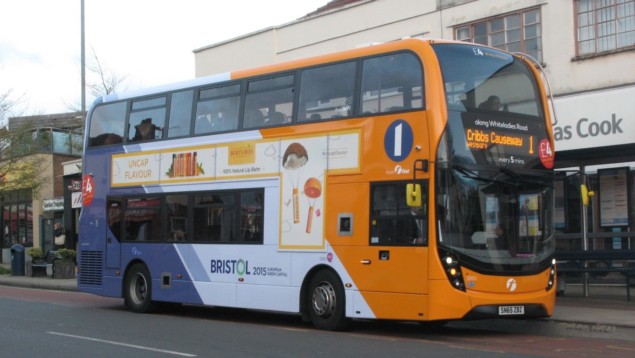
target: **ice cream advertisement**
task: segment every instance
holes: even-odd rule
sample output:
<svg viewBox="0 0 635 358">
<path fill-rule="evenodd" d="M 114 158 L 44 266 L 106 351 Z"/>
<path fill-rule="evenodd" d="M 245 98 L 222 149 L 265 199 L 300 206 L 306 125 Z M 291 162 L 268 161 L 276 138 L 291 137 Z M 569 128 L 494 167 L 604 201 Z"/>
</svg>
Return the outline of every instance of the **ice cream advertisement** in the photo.
<svg viewBox="0 0 635 358">
<path fill-rule="evenodd" d="M 328 144 L 328 137 L 310 137 L 281 142 L 283 155 L 281 159 L 282 171 L 281 191 L 282 199 L 281 238 L 279 247 L 284 248 L 298 249 L 313 248 L 322 248 L 324 244 L 323 235 L 324 202 L 325 192 L 323 183 L 326 177 L 328 160 L 328 156 L 324 154 Z"/>
</svg>

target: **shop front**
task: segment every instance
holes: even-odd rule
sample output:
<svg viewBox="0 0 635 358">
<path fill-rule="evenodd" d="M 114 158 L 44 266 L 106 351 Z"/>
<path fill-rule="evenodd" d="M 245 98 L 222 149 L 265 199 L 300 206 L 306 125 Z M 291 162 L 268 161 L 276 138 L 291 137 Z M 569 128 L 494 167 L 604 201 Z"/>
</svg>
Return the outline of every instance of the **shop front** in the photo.
<svg viewBox="0 0 635 358">
<path fill-rule="evenodd" d="M 34 235 L 33 228 L 33 214 L 32 197 L 30 191 L 26 190 L 19 190 L 5 193 L 1 198 L 1 205 L 0 226 L 2 229 L 2 263 L 9 263 L 11 259 L 11 246 L 18 244 L 28 247 L 33 246 Z"/>
<path fill-rule="evenodd" d="M 558 97 L 555 102 L 558 119 L 554 126 L 554 134 L 556 141 L 556 167 L 558 171 L 556 183 L 555 217 L 557 252 L 595 250 L 635 250 L 635 234 L 633 228 L 635 218 L 635 85 L 616 88 Z M 605 264 L 629 265 L 628 261 L 613 263 L 592 263 L 599 265 Z M 593 275 L 591 279 L 600 280 L 609 275 Z M 591 193 L 585 201 L 585 190 Z"/>
</svg>

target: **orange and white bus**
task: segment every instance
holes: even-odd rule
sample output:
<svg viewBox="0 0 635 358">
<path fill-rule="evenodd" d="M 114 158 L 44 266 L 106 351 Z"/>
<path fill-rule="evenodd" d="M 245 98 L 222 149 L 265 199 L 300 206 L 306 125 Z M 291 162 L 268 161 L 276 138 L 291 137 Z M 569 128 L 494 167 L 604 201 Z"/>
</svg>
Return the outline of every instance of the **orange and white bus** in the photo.
<svg viewBox="0 0 635 358">
<path fill-rule="evenodd" d="M 98 99 L 88 113 L 83 164 L 83 203 L 79 231 L 79 288 L 86 292 L 123 299 L 132 311 L 147 312 L 165 302 L 298 313 L 321 329 L 337 330 L 355 318 L 432 321 L 487 317 L 542 317 L 552 315 L 555 299 L 553 207 L 553 140 L 549 110 L 540 74 L 528 58 L 469 43 L 409 39 L 243 71 L 225 73 L 177 84 Z"/>
</svg>

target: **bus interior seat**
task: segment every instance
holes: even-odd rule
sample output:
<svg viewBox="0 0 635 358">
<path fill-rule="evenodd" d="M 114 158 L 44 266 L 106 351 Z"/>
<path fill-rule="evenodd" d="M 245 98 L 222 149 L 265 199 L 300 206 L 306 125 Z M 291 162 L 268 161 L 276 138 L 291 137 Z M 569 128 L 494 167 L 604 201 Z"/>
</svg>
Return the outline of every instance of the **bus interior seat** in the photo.
<svg viewBox="0 0 635 358">
<path fill-rule="evenodd" d="M 269 116 L 269 122 L 266 124 L 273 126 L 273 125 L 277 125 L 284 124 L 285 122 L 285 116 L 283 113 L 279 112 L 275 111 L 277 112 L 272 112 Z"/>
<path fill-rule="evenodd" d="M 209 238 L 208 239 L 212 241 L 220 241 L 221 237 L 221 226 L 219 225 L 213 225 L 208 227 L 209 234 Z"/>
<path fill-rule="evenodd" d="M 244 122 L 243 126 L 246 128 L 252 128 L 261 127 L 264 123 L 264 116 L 263 116 L 261 111 L 257 109 L 252 109 L 250 110 L 246 110 L 245 115 Z"/>
<path fill-rule="evenodd" d="M 404 110 L 404 107 L 402 106 L 394 106 L 386 108 L 383 112 L 391 112 L 400 111 Z"/>
<path fill-rule="evenodd" d="M 195 133 L 197 134 L 210 132 L 212 129 L 212 125 L 207 115 L 203 116 L 201 116 L 196 120 L 195 127 Z"/>
</svg>

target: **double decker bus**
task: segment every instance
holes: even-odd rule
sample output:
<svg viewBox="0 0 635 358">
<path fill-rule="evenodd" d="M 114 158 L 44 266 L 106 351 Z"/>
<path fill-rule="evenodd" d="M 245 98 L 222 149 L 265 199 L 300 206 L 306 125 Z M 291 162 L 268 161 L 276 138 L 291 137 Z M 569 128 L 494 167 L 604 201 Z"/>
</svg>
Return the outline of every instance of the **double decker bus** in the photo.
<svg viewBox="0 0 635 358">
<path fill-rule="evenodd" d="M 553 214 L 553 140 L 549 110 L 539 70 L 528 58 L 475 44 L 417 39 L 408 39 L 322 56 L 196 79 L 188 82 L 97 99 L 88 113 L 83 164 L 83 206 L 79 228 L 78 289 L 108 297 L 121 297 L 133 312 L 148 312 L 165 303 L 219 306 L 296 313 L 320 329 L 343 329 L 351 319 L 438 321 L 495 317 L 542 317 L 552 315 L 555 299 L 555 276 Z"/>
</svg>

